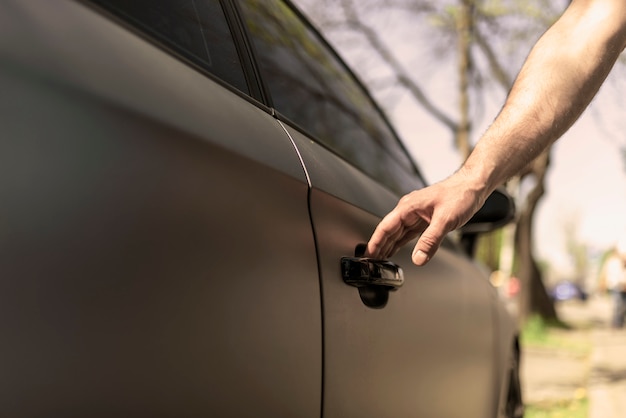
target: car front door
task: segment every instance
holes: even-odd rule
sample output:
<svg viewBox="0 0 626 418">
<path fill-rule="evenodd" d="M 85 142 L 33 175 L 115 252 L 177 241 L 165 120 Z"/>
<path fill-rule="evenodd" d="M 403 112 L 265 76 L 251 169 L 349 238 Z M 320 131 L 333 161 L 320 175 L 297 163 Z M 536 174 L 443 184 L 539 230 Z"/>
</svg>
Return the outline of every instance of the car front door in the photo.
<svg viewBox="0 0 626 418">
<path fill-rule="evenodd" d="M 492 303 L 495 296 L 482 273 L 448 240 L 427 267 L 418 268 L 410 264 L 410 249 L 403 250 L 392 259 L 403 266 L 406 279 L 404 285 L 396 291 L 348 286 L 342 279 L 341 258 L 359 255 L 380 218 L 393 207 L 402 193 L 424 185 L 405 152 L 391 133 L 381 115 L 359 84 L 301 17 L 278 0 L 260 2 L 242 1 L 264 77 L 268 84 L 274 106 L 301 155 L 311 183 L 310 208 L 316 239 L 323 299 L 324 357 L 324 417 L 459 417 L 485 417 L 493 414 L 496 402 Z"/>
</svg>

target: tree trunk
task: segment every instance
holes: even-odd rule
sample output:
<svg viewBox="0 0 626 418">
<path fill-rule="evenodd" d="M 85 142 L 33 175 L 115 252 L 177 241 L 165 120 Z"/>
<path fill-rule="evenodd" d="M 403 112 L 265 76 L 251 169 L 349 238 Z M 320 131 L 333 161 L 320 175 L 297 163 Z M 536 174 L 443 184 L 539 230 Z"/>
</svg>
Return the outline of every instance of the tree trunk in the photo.
<svg viewBox="0 0 626 418">
<path fill-rule="evenodd" d="M 459 16 L 457 18 L 458 48 L 458 52 L 459 60 L 458 64 L 459 84 L 459 113 L 460 119 L 455 134 L 455 139 L 456 147 L 461 155 L 462 159 L 468 158 L 471 148 L 469 138 L 470 136 L 469 107 L 470 100 L 469 95 L 469 82 L 471 71 L 471 49 L 472 41 L 474 0 L 462 0 Z"/>
<path fill-rule="evenodd" d="M 542 275 L 534 258 L 532 240 L 532 231 L 534 216 L 538 203 L 545 192 L 544 183 L 549 161 L 549 151 L 546 151 L 533 162 L 523 176 L 532 175 L 535 179 L 535 186 L 529 193 L 518 220 L 515 236 L 515 245 L 518 258 L 518 278 L 520 282 L 520 289 L 518 311 L 520 324 L 523 325 L 532 314 L 537 314 L 546 320 L 559 320 L 552 300 L 549 296 L 544 285 Z"/>
</svg>

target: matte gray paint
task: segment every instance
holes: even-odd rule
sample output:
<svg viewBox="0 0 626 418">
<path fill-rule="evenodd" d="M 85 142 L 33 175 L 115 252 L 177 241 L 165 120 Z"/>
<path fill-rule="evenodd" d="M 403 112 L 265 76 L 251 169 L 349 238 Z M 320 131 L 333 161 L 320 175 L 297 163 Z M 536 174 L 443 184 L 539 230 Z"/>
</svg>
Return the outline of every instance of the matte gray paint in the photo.
<svg viewBox="0 0 626 418">
<path fill-rule="evenodd" d="M 410 263 L 410 245 L 391 260 L 401 265 L 405 273 L 405 283 L 398 291 L 390 293 L 388 305 L 382 309 L 370 309 L 363 304 L 356 289 L 345 284 L 341 279 L 339 261 L 342 256 L 353 256 L 357 244 L 366 242 L 379 219 L 374 214 L 393 206 L 398 199 L 366 176 L 344 163 L 326 149 L 311 142 L 296 131 L 289 129 L 300 151 L 312 181 L 311 209 L 320 260 L 324 303 L 325 357 L 324 388 L 324 417 L 403 417 L 428 416 L 435 410 L 440 418 L 457 417 L 461 410 L 465 416 L 485 417 L 493 415 L 496 366 L 493 362 L 496 330 L 491 307 L 496 301 L 496 295 L 483 273 L 463 255 L 448 248 L 442 248 L 438 254 L 426 267 L 418 268 Z"/>
<path fill-rule="evenodd" d="M 286 416 L 319 417 L 321 404 L 321 317 L 318 273 L 307 202 L 308 185 L 293 146 L 275 118 L 75 2 L 15 2 L 0 5 L 0 125 L 3 131 L 0 146 L 0 320 L 0 405 L 5 416 L 214 416 L 229 417 Z"/>
</svg>

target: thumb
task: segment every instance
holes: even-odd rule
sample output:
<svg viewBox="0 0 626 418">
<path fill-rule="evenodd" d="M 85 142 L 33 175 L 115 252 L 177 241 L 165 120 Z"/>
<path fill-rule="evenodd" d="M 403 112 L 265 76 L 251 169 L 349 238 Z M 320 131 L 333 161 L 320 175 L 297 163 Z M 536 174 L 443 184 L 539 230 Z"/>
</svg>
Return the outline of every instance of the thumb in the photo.
<svg viewBox="0 0 626 418">
<path fill-rule="evenodd" d="M 416 245 L 412 254 L 412 262 L 418 266 L 424 266 L 434 256 L 442 242 L 446 234 L 445 230 L 437 225 L 431 224 L 425 230 L 420 237 Z"/>
</svg>

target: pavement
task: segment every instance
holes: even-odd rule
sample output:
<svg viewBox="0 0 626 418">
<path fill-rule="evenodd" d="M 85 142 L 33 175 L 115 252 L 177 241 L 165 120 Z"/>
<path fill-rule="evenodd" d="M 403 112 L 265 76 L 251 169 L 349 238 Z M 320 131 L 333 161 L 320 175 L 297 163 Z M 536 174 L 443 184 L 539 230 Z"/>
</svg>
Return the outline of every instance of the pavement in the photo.
<svg viewBox="0 0 626 418">
<path fill-rule="evenodd" d="M 594 296 L 583 302 L 574 301 L 558 303 L 557 308 L 560 319 L 569 325 L 571 329 L 554 331 L 563 334 L 563 339 L 568 344 L 563 348 L 535 348 L 523 347 L 521 376 L 525 404 L 559 403 L 587 396 L 589 401 L 589 418 L 626 418 L 626 330 L 614 330 L 609 327 L 611 300 L 605 296 Z"/>
</svg>

